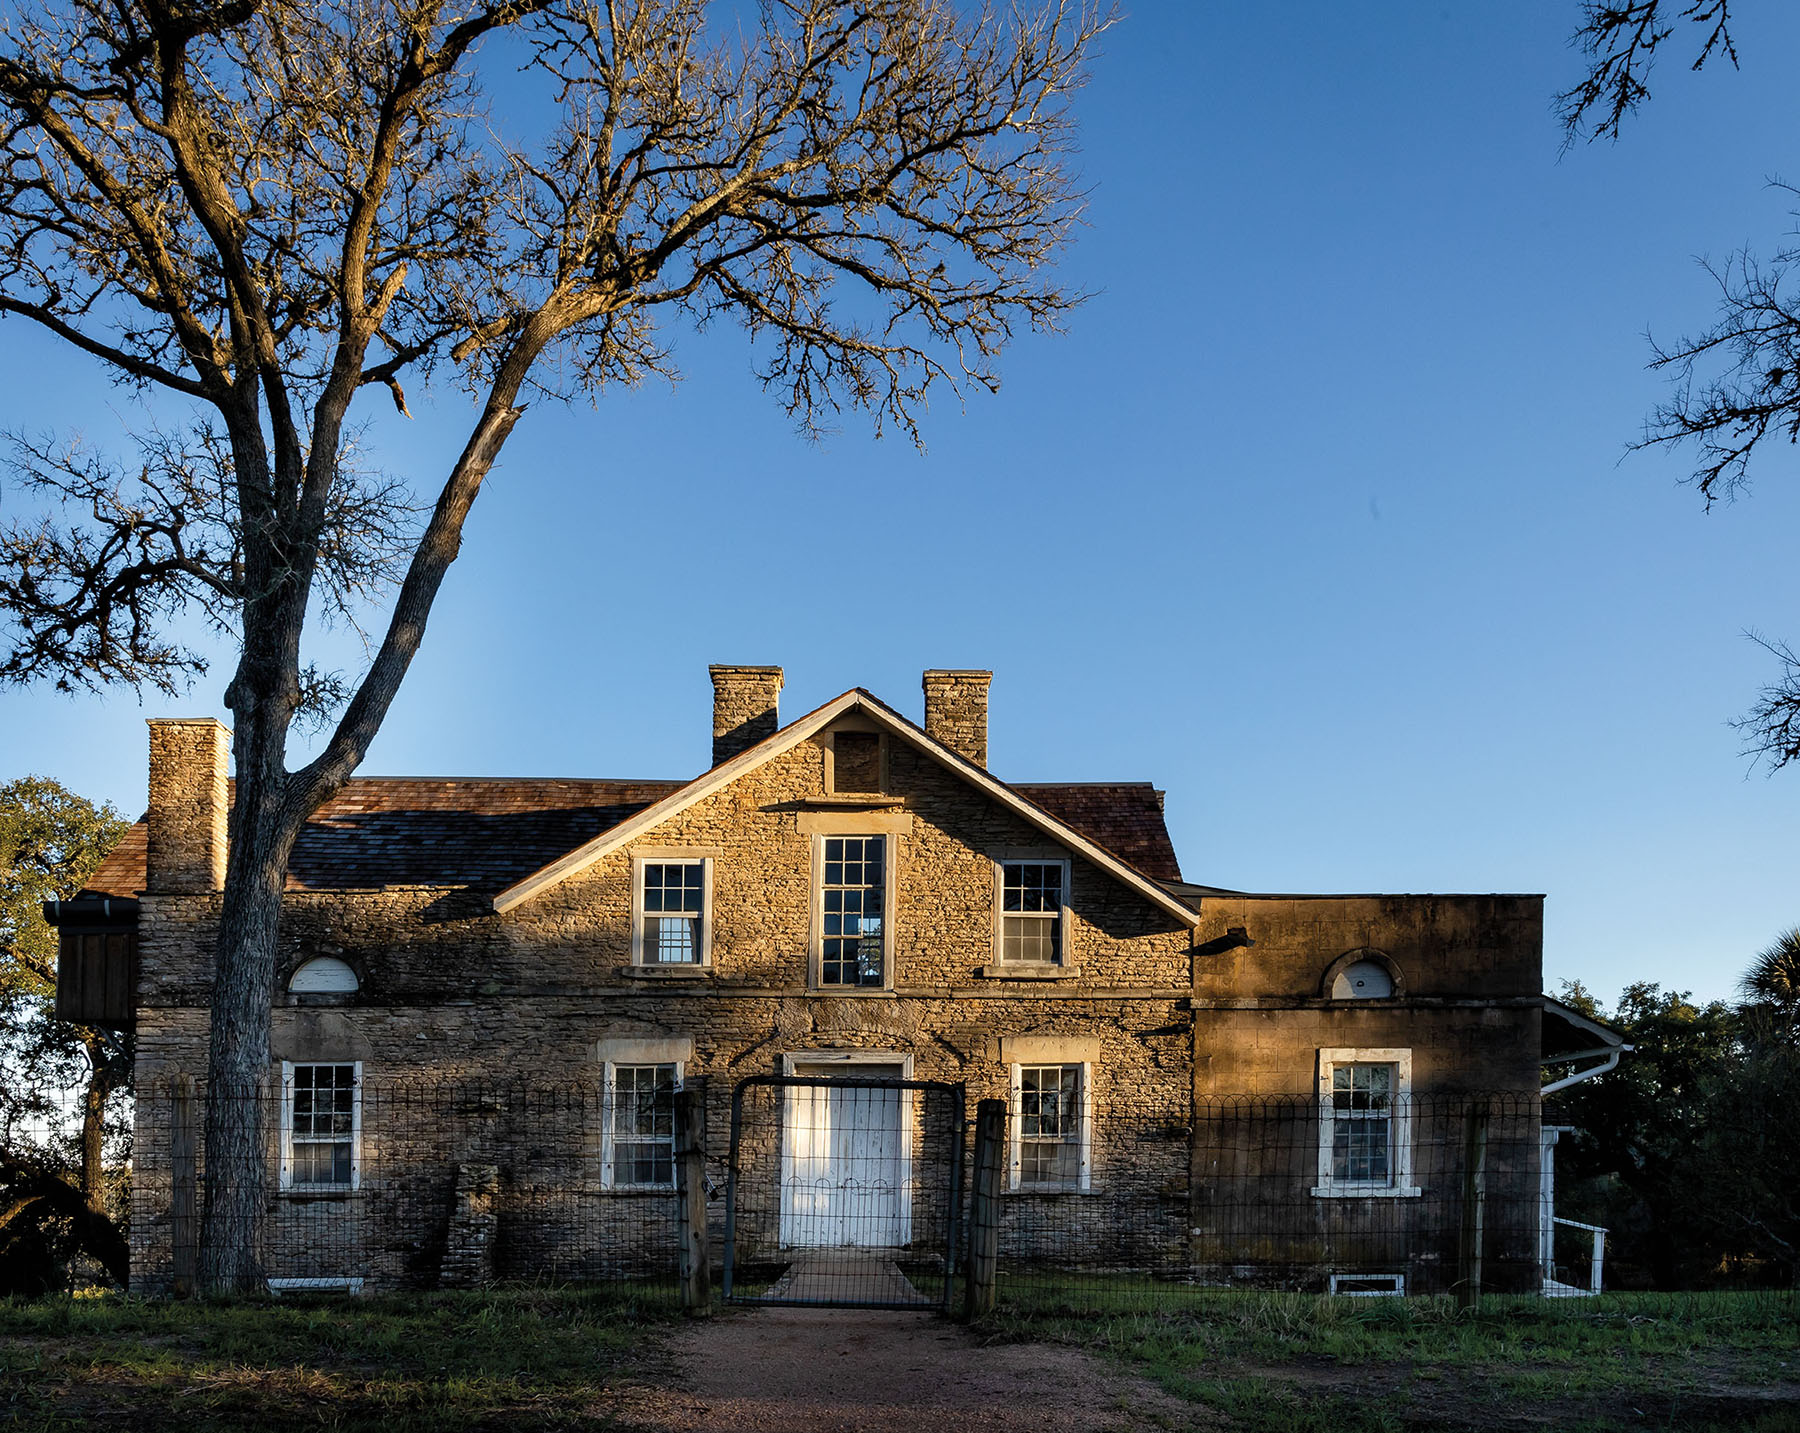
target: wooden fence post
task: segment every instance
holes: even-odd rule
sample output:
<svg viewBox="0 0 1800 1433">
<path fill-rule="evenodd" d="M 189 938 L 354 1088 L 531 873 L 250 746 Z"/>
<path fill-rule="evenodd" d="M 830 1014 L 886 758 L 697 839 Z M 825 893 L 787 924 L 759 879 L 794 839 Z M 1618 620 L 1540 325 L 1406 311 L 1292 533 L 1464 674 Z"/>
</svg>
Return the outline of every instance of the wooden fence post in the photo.
<svg viewBox="0 0 1800 1433">
<path fill-rule="evenodd" d="M 1488 1135 L 1489 1101 L 1483 1097 L 1472 1099 L 1465 1113 L 1462 1212 L 1459 1245 L 1458 1306 L 1470 1310 L 1478 1305 L 1482 1293 L 1485 1189 L 1485 1165 Z"/>
<path fill-rule="evenodd" d="M 967 1276 L 965 1288 L 965 1317 L 975 1319 L 992 1311 L 995 1305 L 1001 1200 L 1006 1162 L 1007 1105 L 1004 1100 L 986 1099 L 978 1103 L 975 1130 L 973 1186 Z"/>
<path fill-rule="evenodd" d="M 170 1210 L 173 1275 L 173 1292 L 176 1297 L 188 1298 L 195 1292 L 198 1258 L 197 1143 L 196 1136 L 195 1083 L 191 1075 L 176 1074 L 168 1081 L 169 1109 L 170 1164 L 172 1180 Z"/>
<path fill-rule="evenodd" d="M 704 1316 L 711 1313 L 712 1293 L 706 1205 L 703 1095 L 696 1089 L 678 1091 L 675 1106 L 675 1151 L 679 1214 L 679 1270 L 682 1308 L 691 1315 Z"/>
</svg>

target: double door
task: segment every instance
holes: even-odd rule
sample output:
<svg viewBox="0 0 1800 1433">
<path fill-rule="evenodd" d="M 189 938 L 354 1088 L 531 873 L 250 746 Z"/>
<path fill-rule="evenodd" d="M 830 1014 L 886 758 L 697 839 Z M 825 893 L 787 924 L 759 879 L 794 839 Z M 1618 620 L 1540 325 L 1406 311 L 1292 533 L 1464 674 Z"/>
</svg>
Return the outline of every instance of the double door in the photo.
<svg viewBox="0 0 1800 1433">
<path fill-rule="evenodd" d="M 783 1096 L 780 1239 L 785 1248 L 899 1248 L 911 1243 L 911 1092 L 893 1088 L 873 1088 L 834 1081 L 902 1079 L 905 1071 L 898 1065 L 795 1062 L 795 1076 L 833 1079 L 832 1084 L 787 1087 Z"/>
</svg>

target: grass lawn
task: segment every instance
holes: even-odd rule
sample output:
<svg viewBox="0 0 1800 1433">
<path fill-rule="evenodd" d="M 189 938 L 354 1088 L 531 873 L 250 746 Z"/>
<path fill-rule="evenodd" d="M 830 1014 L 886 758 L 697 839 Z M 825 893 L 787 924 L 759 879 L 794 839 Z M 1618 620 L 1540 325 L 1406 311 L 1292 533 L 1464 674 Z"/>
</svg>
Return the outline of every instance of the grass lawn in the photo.
<svg viewBox="0 0 1800 1433">
<path fill-rule="evenodd" d="M 1207 1425 L 1258 1433 L 1409 1433 L 1425 1429 L 1543 1429 L 1574 1433 L 1650 1428 L 1688 1433 L 1792 1433 L 1800 1424 L 1800 1295 L 1617 1295 L 1588 1300 L 1490 1300 L 1477 1310 L 1459 1312 L 1447 1298 L 1351 1299 L 1297 1295 L 1195 1292 L 1176 1309 L 1145 1310 L 1141 1294 L 1098 1285 L 1052 1298 L 1023 1285 L 984 1327 L 996 1338 L 1069 1342 L 1109 1354 L 1212 1413 Z"/>
<path fill-rule="evenodd" d="M 388 1430 L 520 1430 L 607 1426 L 614 1385 L 646 1370 L 658 1340 L 643 1337 L 669 1318 L 658 1305 L 647 1311 L 616 1291 L 564 1289 L 398 1296 L 343 1300 L 176 1304 L 110 1297 L 0 1303 L 0 1427 L 23 1430 L 125 1429 Z"/>
</svg>

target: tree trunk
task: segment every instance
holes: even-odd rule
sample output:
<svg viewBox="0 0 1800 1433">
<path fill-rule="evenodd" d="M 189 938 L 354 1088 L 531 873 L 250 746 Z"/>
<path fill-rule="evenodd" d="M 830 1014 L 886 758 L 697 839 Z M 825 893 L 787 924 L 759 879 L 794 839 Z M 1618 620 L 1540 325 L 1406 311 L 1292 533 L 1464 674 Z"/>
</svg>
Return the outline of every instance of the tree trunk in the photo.
<svg viewBox="0 0 1800 1433">
<path fill-rule="evenodd" d="M 261 1249 L 269 1186 L 269 1037 L 282 891 L 297 822 L 290 821 L 283 807 L 286 720 L 242 711 L 235 739 L 237 784 L 230 825 L 230 844 L 216 949 L 206 1095 L 203 1226 L 199 1275 L 202 1291 L 217 1294 L 258 1292 L 262 1286 Z"/>
<path fill-rule="evenodd" d="M 103 1158 L 104 1110 L 110 1087 L 102 1053 L 89 1044 L 89 1056 L 92 1068 L 83 1096 L 83 1114 L 81 1136 L 81 1193 L 89 1209 L 98 1215 L 106 1215 Z"/>
</svg>

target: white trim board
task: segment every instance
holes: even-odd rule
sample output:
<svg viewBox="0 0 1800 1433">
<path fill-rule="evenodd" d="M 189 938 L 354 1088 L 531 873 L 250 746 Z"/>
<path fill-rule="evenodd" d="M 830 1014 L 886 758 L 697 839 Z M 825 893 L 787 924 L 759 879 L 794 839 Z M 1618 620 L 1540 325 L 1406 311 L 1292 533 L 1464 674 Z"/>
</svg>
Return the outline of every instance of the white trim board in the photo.
<svg viewBox="0 0 1800 1433">
<path fill-rule="evenodd" d="M 744 775 L 788 751 L 847 713 L 858 713 L 913 746 L 1065 848 L 1110 875 L 1187 928 L 1199 925 L 1200 912 L 1171 894 L 1147 876 L 1026 799 L 983 769 L 940 743 L 864 690 L 855 688 L 800 719 L 491 898 L 495 913 L 504 913 L 573 876 Z"/>
</svg>

